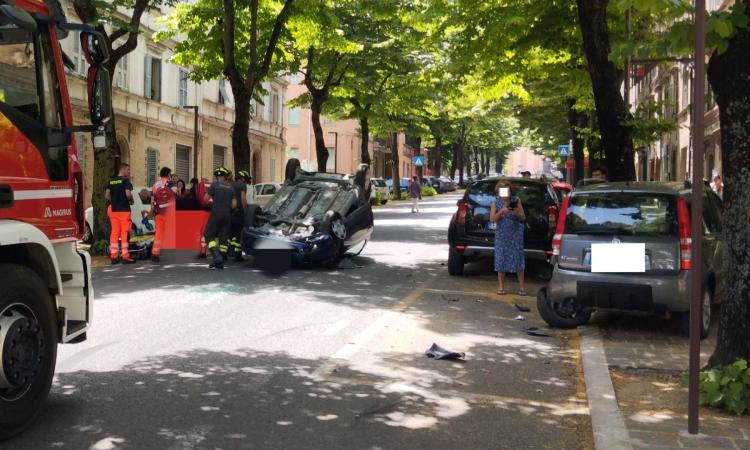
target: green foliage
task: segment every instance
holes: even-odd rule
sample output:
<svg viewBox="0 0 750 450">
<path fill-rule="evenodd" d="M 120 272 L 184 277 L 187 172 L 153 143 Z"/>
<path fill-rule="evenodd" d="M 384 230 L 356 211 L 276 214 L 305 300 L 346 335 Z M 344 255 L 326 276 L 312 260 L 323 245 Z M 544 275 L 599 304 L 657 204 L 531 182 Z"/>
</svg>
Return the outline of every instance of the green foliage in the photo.
<svg viewBox="0 0 750 450">
<path fill-rule="evenodd" d="M 378 205 L 382 204 L 387 201 L 386 195 L 381 192 L 376 192 L 375 195 L 375 204 Z"/>
<path fill-rule="evenodd" d="M 408 200 L 410 197 L 409 193 L 404 190 L 403 189 L 400 193 L 400 197 L 397 198 L 392 192 L 390 195 L 391 200 Z"/>
<path fill-rule="evenodd" d="M 693 52 L 694 38 L 693 5 L 691 1 L 681 0 L 618 0 L 613 3 L 617 12 L 623 14 L 629 7 L 634 14 L 636 23 L 640 25 L 630 39 L 625 39 L 613 46 L 611 59 L 622 62 L 626 57 L 649 58 L 657 58 L 671 56 L 688 56 Z M 715 50 L 721 54 L 727 50 L 729 42 L 739 28 L 748 27 L 748 16 L 746 12 L 746 6 L 743 2 L 735 1 L 730 7 L 714 11 L 707 15 L 705 25 L 706 46 L 708 51 Z"/>
<path fill-rule="evenodd" d="M 666 110 L 669 105 L 666 101 L 644 101 L 638 105 L 633 117 L 626 119 L 625 123 L 631 126 L 633 131 L 633 138 L 635 146 L 644 146 L 658 139 L 660 135 L 678 130 L 678 126 L 675 121 L 661 118 L 660 112 Z"/>
<path fill-rule="evenodd" d="M 94 256 L 100 256 L 109 254 L 109 249 L 110 245 L 109 241 L 103 239 L 97 241 L 91 245 L 89 249 L 89 253 Z"/>
<path fill-rule="evenodd" d="M 700 398 L 701 404 L 724 409 L 739 416 L 750 410 L 750 369 L 747 362 L 743 359 L 738 359 L 733 364 L 708 370 L 702 371 L 700 375 Z"/>
<path fill-rule="evenodd" d="M 437 195 L 437 193 L 436 189 L 430 186 L 423 186 L 421 189 L 421 195 L 424 197 L 429 197 Z"/>
</svg>

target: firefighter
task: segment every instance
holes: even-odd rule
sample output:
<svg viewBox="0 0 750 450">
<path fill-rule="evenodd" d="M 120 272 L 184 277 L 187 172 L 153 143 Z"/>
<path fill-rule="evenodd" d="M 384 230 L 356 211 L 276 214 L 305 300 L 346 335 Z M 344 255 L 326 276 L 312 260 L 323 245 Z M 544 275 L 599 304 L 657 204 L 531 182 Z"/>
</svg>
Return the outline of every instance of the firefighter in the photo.
<svg viewBox="0 0 750 450">
<path fill-rule="evenodd" d="M 177 189 L 175 184 L 170 179 L 171 173 L 171 169 L 167 167 L 163 167 L 160 171 L 160 178 L 154 185 L 152 189 L 151 202 L 151 217 L 154 217 L 156 227 L 152 251 L 152 262 L 160 262 L 161 249 L 165 238 L 168 219 L 170 215 L 172 219 L 175 213 Z"/>
<path fill-rule="evenodd" d="M 236 206 L 233 210 L 231 220 L 230 228 L 231 236 L 229 242 L 229 251 L 234 254 L 235 261 L 240 262 L 244 261 L 242 254 L 241 239 L 241 235 L 243 227 L 244 217 L 244 210 L 247 204 L 247 179 L 249 175 L 247 171 L 241 170 L 237 172 L 235 179 L 232 183 L 232 187 L 234 190 Z"/>
<path fill-rule="evenodd" d="M 109 182 L 105 192 L 105 200 L 109 202 L 108 213 L 111 227 L 110 240 L 110 256 L 112 264 L 117 264 L 121 260 L 123 264 L 133 264 L 135 261 L 129 256 L 129 232 L 131 229 L 131 211 L 130 207 L 134 202 L 132 193 L 133 187 L 129 179 L 130 173 L 129 164 L 123 163 L 119 165 L 118 175 L 112 178 Z"/>
<path fill-rule="evenodd" d="M 232 186 L 228 181 L 229 171 L 223 167 L 218 167 L 213 171 L 216 179 L 210 186 L 206 195 L 206 201 L 212 200 L 212 206 L 211 213 L 205 228 L 204 237 L 208 245 L 208 250 L 211 254 L 213 259 L 208 268 L 224 269 L 224 260 L 228 250 L 228 240 L 230 236 L 230 230 L 232 210 L 237 207 L 235 192 Z"/>
</svg>

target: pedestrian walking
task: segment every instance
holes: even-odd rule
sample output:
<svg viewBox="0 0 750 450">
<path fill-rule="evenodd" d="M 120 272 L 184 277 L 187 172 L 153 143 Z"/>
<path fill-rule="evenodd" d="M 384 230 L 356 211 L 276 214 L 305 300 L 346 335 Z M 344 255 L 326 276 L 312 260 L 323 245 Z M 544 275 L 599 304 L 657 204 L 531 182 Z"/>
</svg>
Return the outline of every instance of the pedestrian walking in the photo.
<svg viewBox="0 0 750 450">
<path fill-rule="evenodd" d="M 228 240 L 230 236 L 230 230 L 232 210 L 236 208 L 235 192 L 232 186 L 228 181 L 229 171 L 223 167 L 218 167 L 213 171 L 217 179 L 210 186 L 206 195 L 206 200 L 212 199 L 212 209 L 207 223 L 205 229 L 204 236 L 205 240 L 208 244 L 208 249 L 211 254 L 213 259 L 208 268 L 224 269 L 224 258 L 228 250 Z"/>
<path fill-rule="evenodd" d="M 152 249 L 152 262 L 159 262 L 161 254 L 162 246 L 166 237 L 168 225 L 168 219 L 173 219 L 175 215 L 177 191 L 176 185 L 171 181 L 171 169 L 167 167 L 163 167 L 160 171 L 160 179 L 156 181 L 152 189 L 151 215 L 155 220 L 156 229 Z M 175 230 L 168 230 L 173 233 Z"/>
<path fill-rule="evenodd" d="M 524 223 L 526 219 L 521 200 L 517 197 L 512 195 L 511 184 L 500 180 L 495 187 L 496 197 L 491 205 L 490 214 L 490 221 L 495 224 L 494 249 L 494 258 L 495 270 L 498 274 L 498 286 L 497 293 L 505 296 L 505 273 L 513 273 L 517 274 L 519 285 L 518 295 L 526 296 L 524 276 L 525 264 L 523 244 L 524 238 Z"/>
<path fill-rule="evenodd" d="M 413 176 L 410 186 L 409 185 L 410 196 L 412 200 L 412 213 L 419 213 L 419 201 L 422 197 L 421 190 L 421 185 L 418 180 L 417 176 Z"/>
<path fill-rule="evenodd" d="M 130 173 L 130 169 L 127 163 L 120 164 L 117 176 L 110 179 L 105 192 L 105 200 L 109 202 L 108 213 L 111 227 L 110 240 L 110 258 L 112 264 L 116 264 L 121 261 L 124 264 L 130 264 L 134 263 L 129 254 L 129 233 L 131 229 L 131 206 L 134 202 L 132 193 L 133 187 L 129 179 Z"/>
<path fill-rule="evenodd" d="M 235 179 L 231 184 L 235 195 L 234 199 L 236 205 L 232 211 L 230 230 L 231 236 L 229 242 L 229 250 L 233 255 L 236 263 L 244 261 L 242 253 L 241 238 L 244 220 L 244 212 L 247 205 L 247 192 L 248 186 L 246 181 L 249 176 L 248 171 L 241 170 L 237 172 Z"/>
</svg>

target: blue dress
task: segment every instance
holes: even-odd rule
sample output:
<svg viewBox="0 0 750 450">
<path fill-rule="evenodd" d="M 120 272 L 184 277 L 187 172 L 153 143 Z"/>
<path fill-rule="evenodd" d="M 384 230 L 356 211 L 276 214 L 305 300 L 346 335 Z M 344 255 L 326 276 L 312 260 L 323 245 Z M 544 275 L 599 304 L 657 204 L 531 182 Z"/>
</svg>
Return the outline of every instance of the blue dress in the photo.
<svg viewBox="0 0 750 450">
<path fill-rule="evenodd" d="M 494 260 L 496 272 L 513 273 L 525 272 L 525 261 L 523 248 L 524 232 L 524 224 L 520 222 L 514 214 L 508 214 L 503 217 L 496 223 L 496 227 L 494 241 Z M 496 211 L 505 207 L 501 200 L 495 199 Z"/>
</svg>

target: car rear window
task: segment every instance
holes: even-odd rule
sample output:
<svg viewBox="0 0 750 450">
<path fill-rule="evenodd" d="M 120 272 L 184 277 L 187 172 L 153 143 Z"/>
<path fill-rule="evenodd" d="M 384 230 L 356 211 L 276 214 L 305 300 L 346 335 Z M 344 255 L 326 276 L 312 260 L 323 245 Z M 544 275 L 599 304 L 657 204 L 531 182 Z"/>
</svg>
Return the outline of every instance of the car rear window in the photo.
<svg viewBox="0 0 750 450">
<path fill-rule="evenodd" d="M 374 180 L 373 178 L 372 183 L 373 185 L 377 187 L 385 187 L 386 185 L 385 181 L 383 180 Z"/>
<path fill-rule="evenodd" d="M 546 203 L 546 185 L 534 183 L 517 183 L 511 182 L 512 195 L 518 196 L 526 209 L 532 207 L 542 209 Z M 471 201 L 477 204 L 485 206 L 489 206 L 496 196 L 494 191 L 498 180 L 492 181 L 481 181 L 470 185 L 468 196 Z"/>
<path fill-rule="evenodd" d="M 675 201 L 675 196 L 631 193 L 594 193 L 575 195 L 571 198 L 566 217 L 565 228 L 565 234 L 609 234 L 657 236 L 667 235 L 672 236 L 677 236 L 677 225 Z"/>
</svg>

